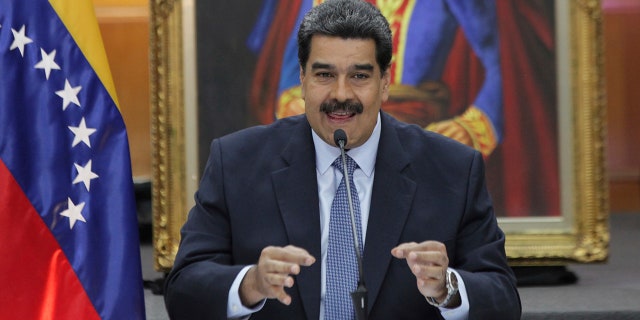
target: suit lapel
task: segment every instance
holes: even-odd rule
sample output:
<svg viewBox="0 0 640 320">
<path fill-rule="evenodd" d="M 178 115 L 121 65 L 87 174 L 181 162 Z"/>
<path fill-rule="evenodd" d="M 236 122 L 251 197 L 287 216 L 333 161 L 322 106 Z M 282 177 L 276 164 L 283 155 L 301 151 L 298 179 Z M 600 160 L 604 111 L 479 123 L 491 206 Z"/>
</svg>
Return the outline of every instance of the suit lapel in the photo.
<svg viewBox="0 0 640 320">
<path fill-rule="evenodd" d="M 296 278 L 296 282 L 307 319 L 315 319 L 319 318 L 321 267 L 320 228 L 315 161 L 315 151 L 308 122 L 304 121 L 291 132 L 289 143 L 281 155 L 286 164 L 283 168 L 272 172 L 272 179 L 282 218 L 291 244 L 304 248 L 318 260 L 310 267 L 305 267 Z M 402 147 L 392 118 L 382 113 L 382 128 L 375 170 L 375 176 L 363 261 L 366 285 L 369 292 L 369 310 L 373 307 L 392 258 L 390 250 L 397 245 L 410 210 L 410 206 L 416 190 L 415 182 L 403 173 L 409 164 L 409 156 Z"/>
<path fill-rule="evenodd" d="M 375 302 L 391 260 L 391 249 L 398 245 L 403 228 L 409 213 L 417 184 L 403 173 L 409 164 L 409 156 L 402 147 L 396 129 L 391 123 L 396 121 L 382 113 L 382 128 L 375 168 L 375 175 L 367 230 L 367 234 L 363 258 L 363 265 L 368 293 L 370 310 Z"/>
<path fill-rule="evenodd" d="M 316 178 L 315 151 L 312 141 L 310 127 L 305 120 L 291 132 L 289 142 L 282 154 L 283 159 L 287 165 L 272 173 L 272 180 L 282 218 L 291 244 L 305 249 L 318 260 L 310 267 L 303 267 L 300 274 L 296 278 L 296 282 L 305 312 L 308 319 L 315 319 L 319 318 L 321 269 L 321 242 L 318 200 L 318 192 Z"/>
</svg>

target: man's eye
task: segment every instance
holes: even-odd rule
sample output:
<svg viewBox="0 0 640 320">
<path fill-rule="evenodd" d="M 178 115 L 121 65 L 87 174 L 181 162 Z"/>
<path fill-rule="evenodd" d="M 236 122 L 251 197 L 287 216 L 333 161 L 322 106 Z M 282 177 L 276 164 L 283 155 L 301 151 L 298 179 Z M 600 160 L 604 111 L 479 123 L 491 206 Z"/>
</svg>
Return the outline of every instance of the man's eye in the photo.
<svg viewBox="0 0 640 320">
<path fill-rule="evenodd" d="M 354 75 L 354 78 L 359 79 L 368 79 L 370 75 L 362 73 L 358 73 Z"/>
<path fill-rule="evenodd" d="M 332 77 L 332 74 L 328 72 L 319 72 L 315 75 L 318 77 L 323 78 L 327 78 Z"/>
</svg>

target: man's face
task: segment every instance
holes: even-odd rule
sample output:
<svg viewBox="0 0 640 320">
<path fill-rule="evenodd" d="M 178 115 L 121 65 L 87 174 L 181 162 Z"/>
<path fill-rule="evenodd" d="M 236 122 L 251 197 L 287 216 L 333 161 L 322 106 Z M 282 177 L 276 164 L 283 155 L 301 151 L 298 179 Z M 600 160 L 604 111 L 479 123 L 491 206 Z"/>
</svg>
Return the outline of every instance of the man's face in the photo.
<svg viewBox="0 0 640 320">
<path fill-rule="evenodd" d="M 306 66 L 301 67 L 300 75 L 302 86 L 302 97 L 305 102 L 305 111 L 308 121 L 315 132 L 328 144 L 335 145 L 333 137 L 334 130 L 341 128 L 345 131 L 348 137 L 347 148 L 354 148 L 363 144 L 370 136 L 376 124 L 378 114 L 382 103 L 388 99 L 389 74 L 387 70 L 382 77 L 375 58 L 375 43 L 373 39 L 345 39 L 320 35 L 314 35 L 311 42 L 310 53 Z"/>
</svg>

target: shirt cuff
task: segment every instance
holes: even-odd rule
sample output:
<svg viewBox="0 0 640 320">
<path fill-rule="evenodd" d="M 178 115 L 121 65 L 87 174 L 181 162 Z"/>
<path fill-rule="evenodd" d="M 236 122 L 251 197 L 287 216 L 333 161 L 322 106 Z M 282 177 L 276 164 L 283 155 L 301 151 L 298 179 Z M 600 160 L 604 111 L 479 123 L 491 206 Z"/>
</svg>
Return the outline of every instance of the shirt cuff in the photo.
<svg viewBox="0 0 640 320">
<path fill-rule="evenodd" d="M 451 309 L 441 307 L 439 308 L 440 312 L 444 319 L 449 320 L 461 320 L 468 319 L 469 307 L 469 303 L 465 285 L 463 280 L 459 273 L 456 270 L 449 268 L 456 276 L 458 283 L 458 291 L 460 295 L 461 299 L 461 304 L 459 307 Z"/>
<path fill-rule="evenodd" d="M 244 277 L 249 270 L 253 265 L 250 265 L 245 267 L 239 272 L 234 281 L 229 291 L 228 299 L 227 316 L 230 319 L 243 319 L 248 318 L 251 314 L 261 310 L 265 303 L 266 299 L 257 304 L 254 308 L 248 308 L 243 305 L 240 298 L 239 293 L 241 283 Z"/>
</svg>

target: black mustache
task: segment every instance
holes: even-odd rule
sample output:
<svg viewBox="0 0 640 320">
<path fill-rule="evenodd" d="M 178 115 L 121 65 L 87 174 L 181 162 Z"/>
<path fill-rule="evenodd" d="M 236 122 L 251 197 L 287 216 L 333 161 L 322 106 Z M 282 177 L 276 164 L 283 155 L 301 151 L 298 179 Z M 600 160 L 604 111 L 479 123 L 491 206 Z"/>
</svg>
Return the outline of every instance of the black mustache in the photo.
<svg viewBox="0 0 640 320">
<path fill-rule="evenodd" d="M 329 113 L 337 111 L 345 111 L 351 113 L 355 113 L 359 114 L 363 112 L 363 106 L 361 103 L 353 101 L 349 101 L 339 102 L 334 100 L 332 101 L 327 101 L 323 102 L 320 106 L 320 111 L 325 113 Z"/>
</svg>

